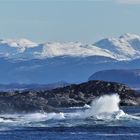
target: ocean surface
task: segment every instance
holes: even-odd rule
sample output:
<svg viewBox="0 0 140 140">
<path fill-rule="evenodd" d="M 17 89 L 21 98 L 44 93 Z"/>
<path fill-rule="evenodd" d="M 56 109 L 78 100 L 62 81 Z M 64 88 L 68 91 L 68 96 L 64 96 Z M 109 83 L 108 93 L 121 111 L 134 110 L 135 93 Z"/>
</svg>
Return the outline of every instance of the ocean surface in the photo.
<svg viewBox="0 0 140 140">
<path fill-rule="evenodd" d="M 59 108 L 60 113 L 43 113 L 21 114 L 0 114 L 0 140 L 140 140 L 140 107 L 119 107 L 119 103 L 120 99 L 119 99 L 118 95 L 113 95 L 111 96 L 104 96 L 98 99 L 94 100 L 90 106 L 86 105 L 83 107 L 63 108 Z"/>
</svg>

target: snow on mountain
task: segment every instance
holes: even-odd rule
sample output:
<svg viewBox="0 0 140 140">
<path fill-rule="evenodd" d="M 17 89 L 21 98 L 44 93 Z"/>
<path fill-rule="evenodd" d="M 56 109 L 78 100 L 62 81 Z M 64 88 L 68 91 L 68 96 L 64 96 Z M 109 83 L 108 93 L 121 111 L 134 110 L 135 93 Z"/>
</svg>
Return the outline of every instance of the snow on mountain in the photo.
<svg viewBox="0 0 140 140">
<path fill-rule="evenodd" d="M 124 60 L 128 59 L 132 59 L 139 58 L 140 56 L 140 37 L 136 35 L 130 34 L 126 34 L 124 35 L 123 35 L 118 38 L 107 38 L 99 41 L 94 44 L 95 45 L 99 47 L 100 48 L 105 49 L 111 52 L 114 57 L 115 58 L 120 60 L 120 59 Z"/>
<path fill-rule="evenodd" d="M 7 41 L 0 41 L 0 52 L 1 56 L 3 56 L 16 59 L 19 58 L 25 58 L 29 59 L 40 58 L 44 58 L 62 56 L 78 57 L 95 56 L 97 55 L 98 56 L 112 57 L 111 53 L 104 49 L 99 48 L 93 45 L 85 45 L 81 43 L 75 42 L 61 43 L 57 42 L 49 43 L 49 42 L 42 44 L 37 44 L 27 40 L 21 40 L 15 41 L 9 40 Z"/>
<path fill-rule="evenodd" d="M 0 83 L 25 83 L 29 84 L 34 83 L 42 83 L 40 84 L 52 83 L 58 81 L 66 81 L 70 83 L 74 83 L 81 82 L 87 80 L 87 77 L 95 72 L 103 70 L 112 69 L 130 69 L 134 68 L 136 69 L 140 67 L 140 37 L 136 35 L 129 34 L 125 34 L 117 38 L 107 38 L 99 41 L 94 44 L 85 44 L 77 42 L 60 43 L 56 42 L 49 43 L 49 42 L 38 44 L 31 41 L 25 39 L 17 40 L 0 40 Z M 116 61 L 118 60 L 132 60 L 130 61 Z"/>
<path fill-rule="evenodd" d="M 81 43 L 77 42 L 76 43 L 72 42 L 68 43 L 48 43 L 44 44 L 43 50 L 42 52 L 42 56 L 47 57 L 64 56 L 76 56 L 74 57 L 82 56 L 80 57 L 92 56 L 96 55 L 100 56 L 113 57 L 104 49 L 102 49 L 92 45 L 85 45 Z"/>
<path fill-rule="evenodd" d="M 7 40 L 0 40 L 0 56 L 3 57 L 14 58 L 12 59 L 16 58 L 20 58 L 20 57 L 25 55 L 24 53 L 26 49 L 33 48 L 33 47 L 37 47 L 38 45 L 38 44 L 26 39 L 22 39 L 16 40 L 9 39 Z"/>
<path fill-rule="evenodd" d="M 140 51 L 140 36 L 136 35 L 129 34 L 125 34 L 125 35 L 120 37 L 120 38 L 124 38 L 136 51 Z"/>
<path fill-rule="evenodd" d="M 140 58 L 140 36 L 131 34 L 125 34 L 117 38 L 109 38 L 103 39 L 93 44 L 83 44 L 79 42 L 74 42 L 62 43 L 56 42 L 48 43 L 50 42 L 39 44 L 38 44 L 26 39 L 12 40 L 0 40 L 0 56 L 2 57 L 6 57 L 14 59 L 28 59 L 41 58 L 41 59 L 45 58 L 49 58 L 61 56 L 78 57 L 79 57 L 100 56 L 112 58 L 118 60 L 129 60 L 133 59 Z"/>
<path fill-rule="evenodd" d="M 12 47 L 24 48 L 28 48 L 37 46 L 38 44 L 26 39 L 22 39 L 16 40 L 9 39 L 7 40 L 2 40 L 1 39 L 0 44 L 6 44 Z"/>
</svg>

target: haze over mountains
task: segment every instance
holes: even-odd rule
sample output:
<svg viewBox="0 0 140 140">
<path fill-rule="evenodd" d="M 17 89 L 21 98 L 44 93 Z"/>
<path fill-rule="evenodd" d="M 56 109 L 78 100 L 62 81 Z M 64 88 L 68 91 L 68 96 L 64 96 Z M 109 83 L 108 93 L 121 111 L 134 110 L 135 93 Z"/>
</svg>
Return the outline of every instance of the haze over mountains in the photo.
<svg viewBox="0 0 140 140">
<path fill-rule="evenodd" d="M 109 69 L 136 68 L 140 68 L 140 36 L 131 34 L 125 34 L 117 38 L 109 38 L 103 39 L 92 44 L 83 44 L 79 42 L 70 42 L 66 43 L 52 42 L 53 43 L 48 42 L 39 44 L 33 42 L 26 39 L 14 40 L 0 40 L 0 68 L 1 66 L 0 73 L 0 83 L 6 84 L 9 83 L 23 83 L 27 84 L 34 83 L 38 83 L 43 84 L 56 82 L 61 81 L 66 81 L 71 83 L 80 82 L 86 81 L 90 75 L 97 71 Z"/>
</svg>

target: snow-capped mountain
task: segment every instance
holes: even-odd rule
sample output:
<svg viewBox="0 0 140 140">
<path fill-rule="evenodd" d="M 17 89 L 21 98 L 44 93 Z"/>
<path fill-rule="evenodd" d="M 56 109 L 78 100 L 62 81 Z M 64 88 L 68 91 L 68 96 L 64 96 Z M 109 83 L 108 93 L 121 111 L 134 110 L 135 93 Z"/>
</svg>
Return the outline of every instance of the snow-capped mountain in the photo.
<svg viewBox="0 0 140 140">
<path fill-rule="evenodd" d="M 107 51 L 107 50 L 99 48 L 95 46 L 91 45 L 85 45 L 81 43 L 77 43 L 71 42 L 69 43 L 48 43 L 44 44 L 44 47 L 42 52 L 42 56 L 47 57 L 64 56 L 72 56 L 77 57 L 82 56 L 80 57 L 92 56 L 96 55 L 101 56 L 111 57 L 111 56 Z"/>
<path fill-rule="evenodd" d="M 37 46 L 38 44 L 35 43 L 31 41 L 26 39 L 22 39 L 16 40 L 9 39 L 7 40 L 1 40 L 0 43 L 1 44 L 9 45 L 11 47 L 24 48 L 29 48 Z"/>
<path fill-rule="evenodd" d="M 57 42 L 35 43 L 26 39 L 14 40 L 0 40 L 0 83 L 8 84 L 13 83 L 23 83 L 27 84 L 36 83 L 41 84 L 54 83 L 60 81 L 67 81 L 68 83 L 81 82 L 86 81 L 90 75 L 91 75 L 95 72 L 102 70 L 113 69 L 125 69 L 123 68 L 130 69 L 134 68 L 136 69 L 140 68 L 140 37 L 136 35 L 129 34 L 125 34 L 117 38 L 107 38 L 99 41 L 93 44 L 83 44 L 78 42 L 60 43 Z"/>
<path fill-rule="evenodd" d="M 0 56 L 2 57 L 6 57 L 14 59 L 19 59 L 17 58 L 24 59 L 40 59 L 56 57 L 62 56 L 75 57 L 83 57 L 96 56 L 100 56 L 109 57 L 118 60 L 127 60 L 131 59 L 140 58 L 140 36 L 135 35 L 131 34 L 127 34 L 123 35 L 118 38 L 107 38 L 99 41 L 93 44 L 83 44 L 79 42 L 72 42 L 64 43 L 54 42 L 50 43 L 50 42 L 38 44 L 33 42 L 26 39 L 14 40 L 0 40 Z"/>
<path fill-rule="evenodd" d="M 92 45 L 88 45 L 76 42 L 61 43 L 57 42 L 49 43 L 48 41 L 47 43 L 37 44 L 30 41 L 28 40 L 23 39 L 19 40 L 16 40 L 18 41 L 12 40 L 4 41 L 0 41 L 0 52 L 1 56 L 3 56 L 15 59 L 20 58 L 29 59 L 42 58 L 40 59 L 46 58 L 62 56 L 80 57 L 93 56 L 97 55 L 101 56 L 112 57 L 112 55 L 107 50 L 103 49 L 97 47 Z"/>
<path fill-rule="evenodd" d="M 5 57 L 12 58 L 12 59 L 19 58 L 24 56 L 26 59 L 26 55 L 25 51 L 31 48 L 37 47 L 38 45 L 38 44 L 26 39 L 22 39 L 16 40 L 9 39 L 7 40 L 0 40 L 0 55 L 1 57 Z"/>
<path fill-rule="evenodd" d="M 112 56 L 113 57 L 118 60 L 119 60 L 123 59 L 121 60 L 132 59 L 139 58 L 140 56 L 140 36 L 135 35 L 131 34 L 127 34 L 123 35 L 118 38 L 107 38 L 99 41 L 94 44 L 94 45 L 99 47 L 100 48 L 105 49 L 111 52 Z"/>
</svg>

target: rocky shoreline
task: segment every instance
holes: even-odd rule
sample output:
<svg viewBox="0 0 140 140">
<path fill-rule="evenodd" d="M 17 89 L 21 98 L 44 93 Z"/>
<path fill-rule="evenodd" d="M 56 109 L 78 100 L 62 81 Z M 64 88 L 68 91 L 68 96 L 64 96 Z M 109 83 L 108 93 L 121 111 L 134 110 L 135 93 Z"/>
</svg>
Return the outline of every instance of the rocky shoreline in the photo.
<svg viewBox="0 0 140 140">
<path fill-rule="evenodd" d="M 26 91 L 18 92 L 20 91 L 8 92 L 1 92 L 0 95 L 0 113 L 21 113 L 42 112 L 58 112 L 57 108 L 62 107 L 66 107 L 83 106 L 86 104 L 90 104 L 94 98 L 104 95 L 117 94 L 121 95 L 120 96 L 121 101 L 120 104 L 122 106 L 139 106 L 140 104 L 140 94 L 126 86 L 126 85 L 113 82 L 108 82 L 96 80 L 97 81 L 90 81 L 83 83 L 70 85 L 62 88 L 58 88 L 51 90 L 45 91 L 47 90 L 33 91 Z"/>
</svg>

